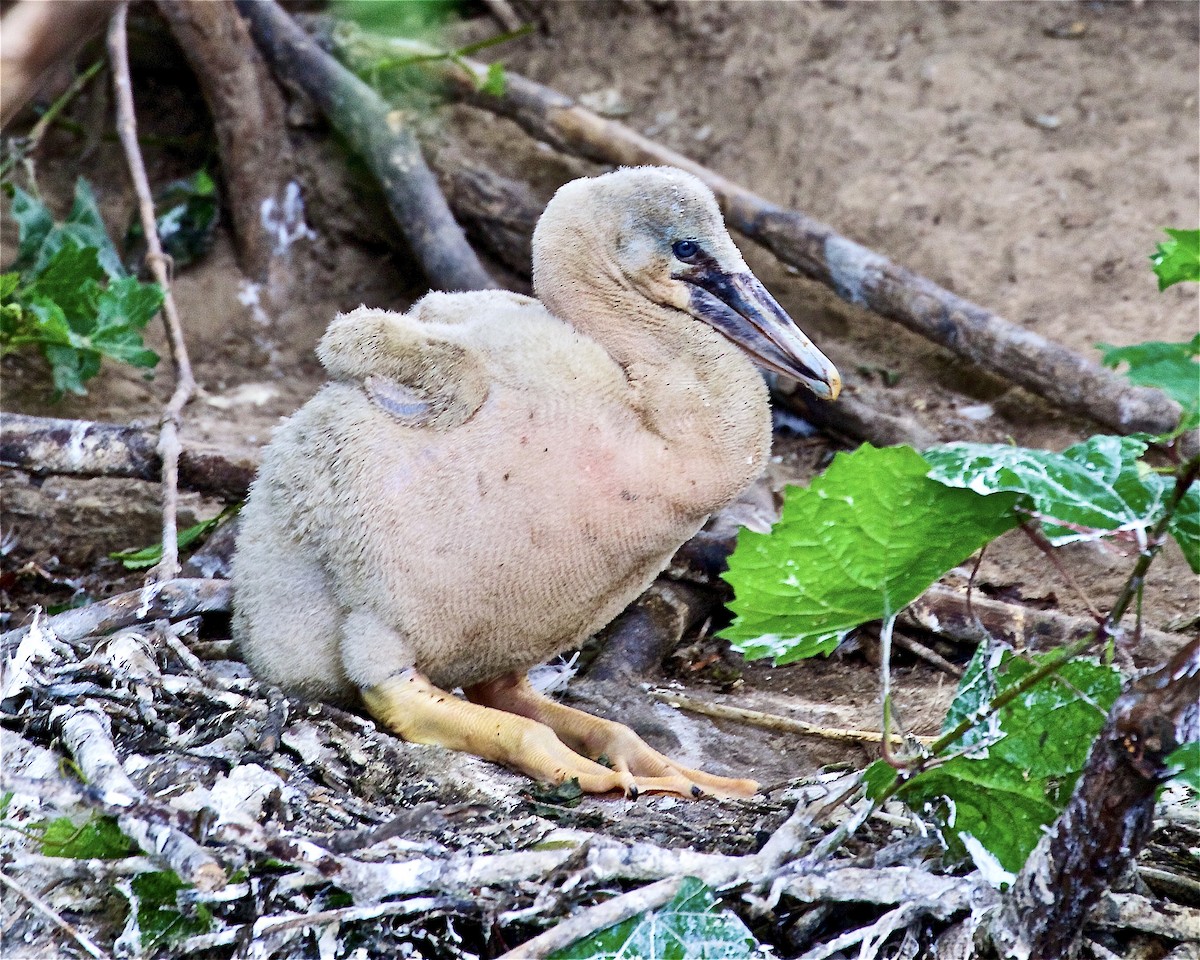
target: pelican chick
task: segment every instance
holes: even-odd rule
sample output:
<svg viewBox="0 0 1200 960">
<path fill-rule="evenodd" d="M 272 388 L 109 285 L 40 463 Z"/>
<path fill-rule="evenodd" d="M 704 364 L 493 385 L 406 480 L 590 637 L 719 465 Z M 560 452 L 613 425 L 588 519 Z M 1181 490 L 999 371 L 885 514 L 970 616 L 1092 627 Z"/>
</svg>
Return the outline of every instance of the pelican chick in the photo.
<svg viewBox="0 0 1200 960">
<path fill-rule="evenodd" d="M 587 792 L 750 795 L 758 785 L 685 768 L 650 748 L 628 727 L 558 704 L 528 686 L 527 669 L 595 634 L 645 589 L 686 539 L 758 477 L 769 452 L 771 428 L 767 391 L 755 364 L 799 380 L 820 397 L 833 400 L 841 387 L 838 374 L 752 274 L 728 235 L 712 193 L 692 175 L 670 168 L 645 167 L 574 181 L 559 189 L 540 219 L 532 239 L 535 299 L 506 292 L 430 293 L 403 315 L 363 307 L 335 318 L 317 349 L 331 380 L 274 434 L 245 508 L 234 567 L 236 639 L 255 674 L 303 696 L 364 705 L 377 720 L 404 739 L 467 751 L 555 784 L 574 777 Z"/>
</svg>

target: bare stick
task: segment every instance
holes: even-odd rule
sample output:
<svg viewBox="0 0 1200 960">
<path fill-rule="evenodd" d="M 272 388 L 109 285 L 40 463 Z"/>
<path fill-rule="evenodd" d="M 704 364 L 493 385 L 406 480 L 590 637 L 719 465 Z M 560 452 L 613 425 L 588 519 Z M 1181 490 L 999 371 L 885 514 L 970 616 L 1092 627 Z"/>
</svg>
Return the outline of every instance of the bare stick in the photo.
<svg viewBox="0 0 1200 960">
<path fill-rule="evenodd" d="M 654 698 L 677 708 L 719 719 L 730 719 L 767 729 L 794 733 L 805 736 L 814 736 L 835 741 L 855 743 L 881 743 L 883 738 L 880 732 L 825 727 L 793 718 L 704 700 L 665 689 L 652 689 L 648 692 Z M 934 737 L 916 737 L 919 743 L 933 743 Z M 891 737 L 893 743 L 902 744 L 905 740 L 896 734 Z"/>
<path fill-rule="evenodd" d="M 950 586 L 937 584 L 911 604 L 901 616 L 904 621 L 936 635 L 975 645 L 980 641 L 980 630 L 1020 650 L 1042 651 L 1064 646 L 1087 636 L 1095 631 L 1097 623 L 1089 617 L 1078 617 L 1051 610 L 1042 610 L 974 595 Z M 1139 656 L 1145 661 L 1161 663 L 1186 642 L 1186 637 L 1144 628 Z"/>
<path fill-rule="evenodd" d="M 1152 823 L 1155 791 L 1164 778 L 1165 758 L 1180 743 L 1200 739 L 1200 639 L 1193 641 L 1160 670 L 1131 684 L 1115 703 L 1065 810 L 1036 848 L 1008 894 L 991 929 L 992 939 L 1002 957 L 1023 958 L 1074 955 L 1074 945 L 1092 908 L 1146 842 Z"/>
<path fill-rule="evenodd" d="M 507 0 L 483 0 L 484 4 L 492 15 L 506 31 L 516 31 L 524 25 L 520 17 Z"/>
<path fill-rule="evenodd" d="M 113 799 L 121 809 L 143 799 L 144 795 L 125 773 L 113 745 L 108 718 L 98 706 L 86 700 L 81 706 L 59 708 L 51 718 L 59 728 L 64 743 L 78 764 L 90 787 Z M 225 873 L 216 860 L 185 833 L 167 825 L 148 823 L 131 814 L 118 814 L 118 823 L 122 831 L 150 856 L 164 863 L 185 881 L 204 891 L 220 890 L 226 883 Z"/>
<path fill-rule="evenodd" d="M 35 894 L 4 873 L 0 871 L 0 881 L 22 897 L 63 931 L 73 938 L 87 953 L 99 960 L 108 960 L 108 955 L 89 938 L 65 920 L 43 900 Z"/>
<path fill-rule="evenodd" d="M 167 259 L 164 255 L 158 233 L 151 190 L 137 138 L 135 113 L 130 76 L 126 38 L 127 3 L 123 2 L 114 11 L 108 33 L 108 47 L 117 102 L 117 128 L 138 200 L 139 214 L 147 244 L 146 259 L 164 295 L 162 311 L 176 377 L 175 389 L 163 412 L 158 449 L 162 462 L 163 508 L 162 560 L 151 570 L 150 579 L 160 582 L 174 578 L 179 573 L 177 534 L 178 477 L 181 448 L 179 433 L 181 412 L 193 394 L 195 385 L 182 328 L 170 284 Z"/>
<path fill-rule="evenodd" d="M 162 459 L 156 448 L 157 439 L 153 431 L 135 427 L 82 420 L 70 420 L 0 413 L 0 466 L 20 469 L 39 476 L 113 477 L 158 481 L 162 475 Z M 249 457 L 228 457 L 196 443 L 183 449 L 179 462 L 179 486 L 230 501 L 244 498 L 257 467 L 257 460 Z"/>
<path fill-rule="evenodd" d="M 237 8 L 249 23 L 254 38 L 277 75 L 305 91 L 339 131 L 362 156 L 380 182 L 392 212 L 432 286 L 445 290 L 471 290 L 492 288 L 496 286 L 469 245 L 423 157 L 415 139 L 397 111 L 392 110 L 373 90 L 321 49 L 273 0 L 237 0 Z"/>
<path fill-rule="evenodd" d="M 628 892 L 588 908 L 563 921 L 502 955 L 498 960 L 539 960 L 593 933 L 646 911 L 658 908 L 673 898 L 680 891 L 684 877 L 670 877 Z"/>
<path fill-rule="evenodd" d="M 776 205 L 711 170 L 655 142 L 619 122 L 601 117 L 563 94 L 508 71 L 504 90 L 499 96 L 480 90 L 487 65 L 458 58 L 426 59 L 421 65 L 441 77 L 455 94 L 469 102 L 512 119 L 534 137 L 563 151 L 608 164 L 673 166 L 692 172 L 714 191 L 730 225 L 806 275 L 832 288 L 841 298 L 870 309 L 1070 411 L 1123 432 L 1168 433 L 1180 420 L 1180 406 L 1160 391 L 1132 385 L 1125 378 L 1064 347 L 1016 325 L 851 240 L 802 213 Z M 429 55 L 430 47 L 407 40 L 370 40 L 360 32 L 340 28 L 332 36 L 340 55 L 355 63 L 376 55 L 382 47 L 397 55 Z"/>
<path fill-rule="evenodd" d="M 203 612 L 227 612 L 231 607 L 232 587 L 229 581 L 205 579 L 177 579 L 147 586 L 140 590 L 132 591 L 51 617 L 40 623 L 42 631 L 51 631 L 64 642 L 73 643 L 86 637 L 102 635 L 140 623 L 159 619 L 178 620 Z M 13 652 L 30 631 L 31 627 L 23 627 L 0 635 L 0 652 L 6 655 Z"/>
<path fill-rule="evenodd" d="M 285 119 L 285 108 L 280 91 L 249 34 L 246 24 L 229 2 L 194 3 L 181 0 L 158 0 L 157 6 L 180 45 L 198 81 L 211 115 L 220 151 L 222 174 L 229 193 L 229 208 L 241 268 L 259 281 L 267 279 L 275 244 L 262 222 L 264 205 L 283 197 L 292 170 Z"/>
</svg>

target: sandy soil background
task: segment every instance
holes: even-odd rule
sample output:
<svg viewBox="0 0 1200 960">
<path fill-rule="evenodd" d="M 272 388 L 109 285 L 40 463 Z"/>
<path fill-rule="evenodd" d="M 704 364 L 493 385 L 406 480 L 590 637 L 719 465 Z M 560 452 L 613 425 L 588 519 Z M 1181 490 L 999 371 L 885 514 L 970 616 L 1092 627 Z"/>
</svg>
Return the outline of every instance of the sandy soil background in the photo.
<svg viewBox="0 0 1200 960">
<path fill-rule="evenodd" d="M 847 235 L 1022 325 L 1098 359 L 1093 344 L 1186 339 L 1198 330 L 1195 286 L 1158 293 L 1146 260 L 1163 228 L 1200 222 L 1198 91 L 1200 8 L 1190 3 L 684 3 L 592 1 L 527 5 L 537 33 L 489 53 L 519 72 L 573 95 L 777 202 L 803 210 Z M 294 301 L 271 305 L 267 324 L 256 323 L 238 297 L 241 282 L 226 235 L 204 261 L 178 276 L 177 294 L 204 394 L 188 411 L 187 434 L 232 449 L 254 448 L 321 383 L 310 349 L 335 311 L 365 303 L 402 309 L 422 291 L 411 264 L 389 245 L 396 236 L 376 191 L 345 166 L 343 155 L 301 105 L 293 105 L 313 240 L 294 249 L 306 286 Z M 944 439 L 1004 440 L 1058 449 L 1098 431 L 878 317 L 842 302 L 747 243 L 742 244 L 753 269 L 841 369 L 848 384 L 882 407 L 908 412 Z M 123 586 L 105 551 L 156 540 L 157 507 L 152 486 L 113 481 L 32 483 L 6 475 L 5 523 L 16 546 L 6 559 L 86 574 L 97 594 Z M 173 146 L 148 149 L 151 178 L 156 184 L 191 171 L 209 156 L 208 120 L 193 83 L 152 25 L 143 21 L 144 45 L 135 72 L 143 132 L 172 138 Z M 597 167 L 553 154 L 506 122 L 460 106 L 427 120 L 431 150 L 460 150 L 532 185 L 543 200 L 563 181 Z M 152 382 L 108 365 L 87 398 L 47 403 L 41 363 L 16 357 L 3 363 L 5 410 L 66 417 L 151 422 L 170 385 L 165 372 Z M 790 691 L 818 686 L 840 725 L 870 724 L 876 708 L 872 667 L 854 656 L 844 661 L 747 670 L 740 697 L 784 713 Z M 92 179 L 110 224 L 123 226 L 133 206 L 116 144 L 59 130 L 49 137 L 37 163 L 38 182 L 50 203 L 63 211 L 76 174 Z M 1084 608 L 1036 551 L 1012 535 L 987 552 L 980 577 L 1018 597 L 1038 597 L 1075 614 Z M 1196 611 L 1197 584 L 1172 544 L 1147 583 L 1146 621 L 1161 629 Z M 840 755 L 836 749 L 789 747 L 779 737 L 724 728 L 732 756 L 751 749 L 767 767 L 758 776 L 794 776 Z M 915 664 L 900 671 L 901 699 L 917 732 L 936 724 L 953 682 Z M 1066 562 L 1098 605 L 1114 595 L 1130 561 L 1091 546 L 1065 550 Z M 487 36 L 496 26 L 477 9 L 449 31 L 454 42 Z M 93 91 L 71 113 L 93 133 L 101 128 L 106 98 Z M 49 587 L 27 583 L 5 600 L 13 624 L 23 620 L 31 594 Z M 218 505 L 190 497 L 185 519 L 213 514 Z M 819 452 L 794 458 L 802 478 L 823 461 Z M 14 231 L 4 223 L 3 259 L 10 262 Z"/>
</svg>

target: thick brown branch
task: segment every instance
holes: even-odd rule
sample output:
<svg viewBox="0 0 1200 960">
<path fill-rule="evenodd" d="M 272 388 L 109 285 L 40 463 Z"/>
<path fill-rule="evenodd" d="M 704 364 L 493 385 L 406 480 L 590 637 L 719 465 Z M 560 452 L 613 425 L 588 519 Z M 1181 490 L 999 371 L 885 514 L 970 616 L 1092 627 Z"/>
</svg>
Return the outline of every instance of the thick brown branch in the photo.
<svg viewBox="0 0 1200 960">
<path fill-rule="evenodd" d="M 561 150 L 607 164 L 675 166 L 695 174 L 714 191 L 731 226 L 772 251 L 781 260 L 836 291 L 841 297 L 896 321 L 920 335 L 1066 409 L 1122 432 L 1169 433 L 1179 421 L 1180 407 L 1162 392 L 1134 385 L 1071 350 L 1024 329 L 906 269 L 802 213 L 772 203 L 711 170 L 651 140 L 619 122 L 602 117 L 556 91 L 508 71 L 503 93 L 498 96 L 480 90 L 485 64 L 444 58 L 427 60 L 424 66 L 438 74 L 455 94 L 469 102 L 512 119 L 534 137 Z M 361 35 L 337 30 L 334 39 L 341 54 L 355 63 L 375 49 Z M 418 44 L 394 40 L 388 48 L 395 54 L 429 52 Z"/>
<path fill-rule="evenodd" d="M 291 162 L 282 97 L 250 35 L 245 23 L 229 1 L 198 3 L 175 0 L 158 0 L 158 8 L 178 41 L 198 81 L 211 114 L 220 151 L 222 172 L 228 193 L 228 206 L 242 269 L 257 280 L 265 281 L 272 258 L 274 241 L 263 225 L 264 204 L 282 201 L 290 174 Z"/>
<path fill-rule="evenodd" d="M 107 423 L 49 418 L 3 413 L 0 417 L 0 466 L 23 470 L 38 476 L 114 477 L 159 481 L 163 462 L 156 448 L 157 437 L 153 430 Z M 179 464 L 179 483 L 181 487 L 230 501 L 240 500 L 245 496 L 258 464 L 250 458 L 233 458 L 196 446 L 190 446 L 181 453 Z"/>
<path fill-rule="evenodd" d="M 1073 957 L 1078 952 L 1078 937 L 1087 915 L 1144 844 L 1152 824 L 1155 791 L 1164 778 L 1165 757 L 1181 743 L 1200 739 L 1200 642 L 1197 638 L 1162 668 L 1130 685 L 1114 705 L 1066 809 L 1040 843 L 1006 897 L 990 934 L 1002 956 L 1012 958 Z"/>
<path fill-rule="evenodd" d="M 497 286 L 475 255 L 454 217 L 410 130 L 404 124 L 399 112 L 393 110 L 369 87 L 320 48 L 273 0 L 237 0 L 237 8 L 249 24 L 251 33 L 277 75 L 303 90 L 364 159 L 383 187 L 391 211 L 432 286 L 445 290 L 476 290 Z"/>
</svg>

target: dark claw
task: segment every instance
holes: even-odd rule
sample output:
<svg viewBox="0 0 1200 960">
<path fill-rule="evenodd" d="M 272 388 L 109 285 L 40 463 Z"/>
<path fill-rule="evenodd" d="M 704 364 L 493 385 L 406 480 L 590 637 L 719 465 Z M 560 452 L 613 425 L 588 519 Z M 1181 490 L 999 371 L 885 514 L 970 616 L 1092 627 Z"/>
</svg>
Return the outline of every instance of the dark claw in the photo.
<svg viewBox="0 0 1200 960">
<path fill-rule="evenodd" d="M 691 789 L 691 793 L 694 798 L 699 798 L 704 795 L 702 789 L 697 785 L 693 785 Z"/>
<path fill-rule="evenodd" d="M 637 800 L 640 794 L 639 787 L 635 784 L 630 784 L 627 795 L 630 800 Z"/>
</svg>

